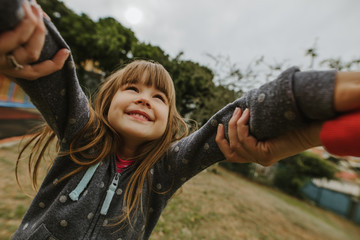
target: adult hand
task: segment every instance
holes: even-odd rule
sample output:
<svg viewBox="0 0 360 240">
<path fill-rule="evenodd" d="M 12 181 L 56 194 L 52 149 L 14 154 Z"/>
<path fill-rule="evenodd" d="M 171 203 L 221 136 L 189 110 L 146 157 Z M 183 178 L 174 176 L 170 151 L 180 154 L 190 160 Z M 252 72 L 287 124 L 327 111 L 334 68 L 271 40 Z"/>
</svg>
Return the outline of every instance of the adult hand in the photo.
<svg viewBox="0 0 360 240">
<path fill-rule="evenodd" d="M 0 34 L 0 73 L 12 78 L 21 78 L 31 80 L 33 80 L 50 74 L 61 69 L 65 61 L 69 55 L 69 50 L 65 49 L 61 49 L 53 58 L 36 64 L 30 64 L 35 62 L 39 59 L 45 40 L 46 33 L 47 31 L 43 21 L 43 12 L 37 4 L 30 5 L 28 1 L 24 1 L 23 6 L 25 13 L 25 17 L 15 29 Z"/>
<path fill-rule="evenodd" d="M 229 122 L 228 129 L 229 142 L 225 137 L 224 127 L 221 123 L 218 127 L 218 131 L 216 137 L 216 141 L 220 149 L 228 161 L 243 163 L 254 162 L 266 166 L 271 165 L 280 160 L 298 153 L 312 147 L 321 145 L 319 134 L 321 127 L 321 123 L 315 123 L 303 129 L 296 130 L 274 139 L 263 141 L 257 141 L 254 137 L 249 134 L 249 128 L 247 124 L 249 120 L 250 114 L 249 110 L 247 109 L 242 113 L 241 108 L 236 108 L 232 117 Z"/>
<path fill-rule="evenodd" d="M 334 97 L 334 102 L 335 110 L 341 112 L 349 111 L 357 109 L 360 109 L 360 72 L 338 72 L 336 78 Z"/>
</svg>

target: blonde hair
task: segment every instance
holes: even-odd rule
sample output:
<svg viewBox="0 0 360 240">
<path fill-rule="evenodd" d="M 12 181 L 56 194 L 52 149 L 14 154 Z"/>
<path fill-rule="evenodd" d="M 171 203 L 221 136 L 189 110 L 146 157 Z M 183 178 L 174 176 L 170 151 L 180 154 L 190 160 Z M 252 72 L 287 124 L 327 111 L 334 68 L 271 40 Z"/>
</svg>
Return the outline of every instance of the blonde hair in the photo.
<svg viewBox="0 0 360 240">
<path fill-rule="evenodd" d="M 59 153 L 62 155 L 69 155 L 72 161 L 80 167 L 69 173 L 60 180 L 62 180 L 71 176 L 103 160 L 107 156 L 116 152 L 122 141 L 121 137 L 110 124 L 107 117 L 112 99 L 115 94 L 121 86 L 141 82 L 149 86 L 154 86 L 165 94 L 168 100 L 169 108 L 169 113 L 167 126 L 163 135 L 158 139 L 146 143 L 141 146 L 141 150 L 135 158 L 137 166 L 125 190 L 123 205 L 128 211 L 119 217 L 118 224 L 127 219 L 130 221 L 131 212 L 137 211 L 142 204 L 143 195 L 142 190 L 145 180 L 150 178 L 150 170 L 154 165 L 167 151 L 171 143 L 180 139 L 188 134 L 188 127 L 176 109 L 176 99 L 174 86 L 170 75 L 162 65 L 152 61 L 136 60 L 110 75 L 98 90 L 95 103 L 94 108 L 90 107 L 89 119 L 85 127 L 78 132 L 72 141 L 68 151 Z M 34 141 L 35 145 L 31 152 L 28 165 L 31 178 L 34 187 L 37 188 L 37 182 L 38 168 L 43 158 L 45 150 L 49 145 L 49 142 L 54 139 L 55 133 L 46 125 L 42 130 L 29 141 L 21 151 L 17 162 L 17 166 L 20 158 L 26 148 Z M 89 154 L 90 150 L 95 150 L 96 154 Z M 84 142 L 85 137 L 85 144 L 79 145 L 80 142 Z M 17 167 L 16 168 L 17 182 L 18 180 Z M 147 78 L 142 77 L 146 74 Z"/>
</svg>

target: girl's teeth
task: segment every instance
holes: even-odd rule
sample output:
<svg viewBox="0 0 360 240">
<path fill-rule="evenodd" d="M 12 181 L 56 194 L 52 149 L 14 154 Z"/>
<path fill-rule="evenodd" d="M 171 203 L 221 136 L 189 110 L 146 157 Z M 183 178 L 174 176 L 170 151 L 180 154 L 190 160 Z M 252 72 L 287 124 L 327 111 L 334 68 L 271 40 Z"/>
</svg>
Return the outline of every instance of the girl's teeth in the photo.
<svg viewBox="0 0 360 240">
<path fill-rule="evenodd" d="M 137 117 L 142 118 L 146 120 L 148 120 L 146 116 L 145 118 L 145 116 L 140 114 L 135 113 L 130 115 L 135 115 Z"/>
</svg>

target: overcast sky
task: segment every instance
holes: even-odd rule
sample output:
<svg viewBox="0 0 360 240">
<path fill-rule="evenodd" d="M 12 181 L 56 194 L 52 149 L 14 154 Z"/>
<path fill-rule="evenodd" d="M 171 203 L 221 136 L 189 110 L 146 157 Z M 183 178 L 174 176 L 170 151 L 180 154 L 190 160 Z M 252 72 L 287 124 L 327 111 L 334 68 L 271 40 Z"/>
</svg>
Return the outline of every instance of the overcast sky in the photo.
<svg viewBox="0 0 360 240">
<path fill-rule="evenodd" d="M 351 60 L 360 57 L 360 0 L 63 0 L 68 7 L 78 13 L 84 12 L 95 20 L 99 17 L 112 16 L 125 26 L 131 28 L 139 40 L 159 46 L 173 57 L 181 51 L 185 52 L 184 59 L 188 59 L 205 64 L 211 60 L 205 54 L 229 56 L 232 62 L 245 66 L 255 59 L 263 55 L 271 63 L 287 61 L 291 65 L 305 66 L 309 64 L 309 59 L 305 57 L 305 51 L 316 43 L 320 59 L 340 57 L 344 60 Z M 142 20 L 136 24 L 130 22 L 130 17 L 126 18 L 126 11 L 130 8 L 137 8 L 142 14 Z"/>
</svg>

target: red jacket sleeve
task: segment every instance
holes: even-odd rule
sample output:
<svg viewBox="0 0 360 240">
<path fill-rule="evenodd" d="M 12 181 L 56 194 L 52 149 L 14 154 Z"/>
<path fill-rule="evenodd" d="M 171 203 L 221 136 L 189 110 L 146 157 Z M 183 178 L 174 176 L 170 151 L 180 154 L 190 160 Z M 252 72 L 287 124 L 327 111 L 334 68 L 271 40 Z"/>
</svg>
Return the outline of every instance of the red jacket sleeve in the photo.
<svg viewBox="0 0 360 240">
<path fill-rule="evenodd" d="M 360 110 L 340 116 L 332 120 L 326 121 L 323 125 L 320 135 L 320 138 L 325 148 L 329 153 L 340 156 L 356 156 L 360 157 Z"/>
</svg>

